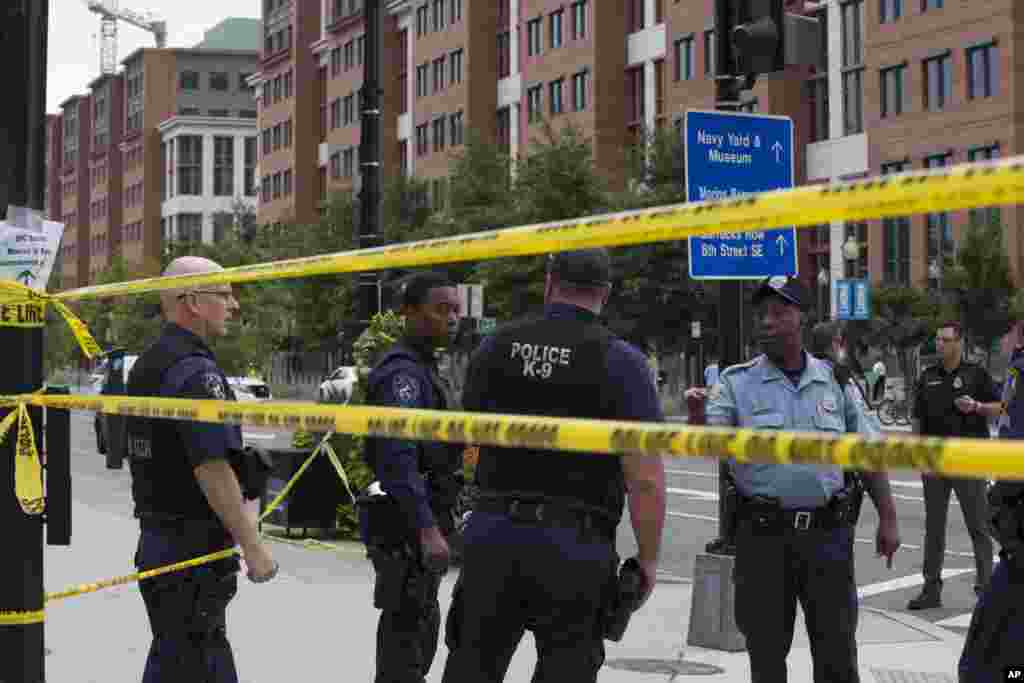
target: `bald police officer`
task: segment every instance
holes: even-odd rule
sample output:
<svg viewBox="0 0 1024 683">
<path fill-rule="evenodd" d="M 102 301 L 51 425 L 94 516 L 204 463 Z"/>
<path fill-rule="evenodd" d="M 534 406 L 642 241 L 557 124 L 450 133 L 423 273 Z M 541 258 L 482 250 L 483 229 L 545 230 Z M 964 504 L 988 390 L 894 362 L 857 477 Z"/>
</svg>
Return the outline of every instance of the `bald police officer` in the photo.
<svg viewBox="0 0 1024 683">
<path fill-rule="evenodd" d="M 241 545 L 250 580 L 259 583 L 272 579 L 278 570 L 242 501 L 258 499 L 265 484 L 266 465 L 243 449 L 241 430 L 236 426 L 130 416 L 126 421 L 133 499 L 141 530 L 135 562 L 140 572 Z M 190 569 L 143 580 L 139 585 L 154 636 L 144 670 L 143 683 L 178 683 L 182 681 L 238 683 L 232 651 L 226 635 L 226 607 L 237 592 L 238 557 L 232 557 Z M 234 400 L 233 393 L 208 344 L 227 333 L 227 324 L 238 306 L 229 285 L 208 285 L 162 292 L 161 303 L 167 323 L 159 340 L 142 354 L 131 370 L 127 391 L 131 396 Z M 182 275 L 220 271 L 220 265 L 199 257 L 181 257 L 168 265 L 164 275 Z"/>
<path fill-rule="evenodd" d="M 739 498 L 734 578 L 736 622 L 746 638 L 753 683 L 779 683 L 787 680 L 786 659 L 792 642 L 797 601 L 802 605 L 813 655 L 815 683 L 858 683 L 855 632 L 858 606 L 853 561 L 856 495 L 839 468 L 798 465 L 743 464 L 731 463 Z M 801 340 L 805 291 L 796 278 L 780 277 L 766 279 L 755 293 L 757 339 L 764 354 L 747 363 L 726 368 L 708 396 L 707 424 L 770 430 L 805 430 L 837 433 L 871 431 L 861 412 L 837 381 L 830 365 L 805 352 Z M 875 548 L 891 562 L 899 543 L 895 510 L 886 476 L 870 474 L 865 481 L 881 518 Z"/>
<path fill-rule="evenodd" d="M 449 563 L 450 552 L 447 540 L 455 526 L 453 510 L 462 485 L 462 445 L 397 439 L 367 438 L 363 456 L 378 478 L 370 488 L 381 495 L 363 495 L 359 501 L 362 536 L 375 570 L 374 606 L 381 610 L 377 636 L 377 662 L 376 683 L 422 683 L 436 654 L 440 628 L 439 583 Z M 367 403 L 372 405 L 442 410 L 453 406 L 449 387 L 438 371 L 436 350 L 449 344 L 457 322 L 460 307 L 456 285 L 441 274 L 426 272 L 410 276 L 400 288 L 400 310 L 405 319 L 405 334 L 380 359 L 367 380 Z"/>
<path fill-rule="evenodd" d="M 446 623 L 446 643 L 450 651 L 443 678 L 446 683 L 496 683 L 503 680 L 512 656 L 526 629 L 533 632 L 539 653 L 533 683 L 593 683 L 604 660 L 602 606 L 617 586 L 615 536 L 628 490 L 631 519 L 639 546 L 640 604 L 654 587 L 665 512 L 664 470 L 660 456 L 616 456 L 559 452 L 540 443 L 530 448 L 481 447 L 475 478 L 481 494 L 464 533 L 464 560 Z M 609 333 L 597 320 L 610 294 L 611 262 L 605 249 L 556 254 L 548 261 L 544 315 L 509 326 L 484 342 L 471 361 L 462 403 L 467 411 L 604 419 L 659 421 L 663 419 L 649 366 L 643 353 Z"/>
<path fill-rule="evenodd" d="M 1019 679 L 1024 678 L 1024 658 L 1020 654 L 1024 636 L 1024 481 L 996 481 L 987 494 L 991 532 L 1000 545 L 1000 561 L 994 570 L 987 588 L 983 591 L 975 608 L 959 664 L 959 683 L 1000 683 L 1013 679 L 1008 674 L 1015 666 Z M 1024 372 L 1024 314 L 1016 310 L 1007 335 L 1002 340 L 1003 351 L 1011 356 L 1003 392 L 1003 413 L 999 422 L 999 439 L 1024 439 L 1024 394 L 1019 386 Z"/>
</svg>

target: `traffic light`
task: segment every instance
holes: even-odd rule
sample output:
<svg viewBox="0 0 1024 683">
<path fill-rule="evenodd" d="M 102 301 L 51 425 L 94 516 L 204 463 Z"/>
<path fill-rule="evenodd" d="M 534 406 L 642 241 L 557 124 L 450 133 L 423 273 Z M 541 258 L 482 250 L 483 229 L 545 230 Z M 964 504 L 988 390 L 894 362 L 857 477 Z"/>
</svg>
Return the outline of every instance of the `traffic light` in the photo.
<svg viewBox="0 0 1024 683">
<path fill-rule="evenodd" d="M 736 59 L 736 71 L 740 74 L 756 74 L 769 73 L 783 70 L 786 64 L 785 39 L 785 13 L 782 0 L 738 0 L 737 22 L 732 26 L 729 35 Z"/>
</svg>

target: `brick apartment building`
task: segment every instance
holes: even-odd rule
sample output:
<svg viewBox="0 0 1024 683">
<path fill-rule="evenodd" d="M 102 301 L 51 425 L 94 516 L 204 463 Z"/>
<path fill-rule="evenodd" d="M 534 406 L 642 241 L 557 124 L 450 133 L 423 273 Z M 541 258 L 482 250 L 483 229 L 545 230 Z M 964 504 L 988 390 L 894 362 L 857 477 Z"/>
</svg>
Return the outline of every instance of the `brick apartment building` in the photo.
<svg viewBox="0 0 1024 683">
<path fill-rule="evenodd" d="M 212 240 L 219 232 L 213 221 L 215 212 L 229 211 L 237 199 L 256 204 L 256 108 L 249 80 L 258 67 L 258 21 L 230 19 L 208 31 L 205 41 L 190 49 L 139 49 L 122 61 L 123 71 L 101 76 L 88 85 L 88 94 L 71 96 L 61 106 L 61 114 L 47 119 L 50 139 L 48 216 L 66 223 L 61 249 L 60 288 L 83 286 L 93 281 L 117 257 L 122 257 L 129 268 L 148 275 L 158 272 L 163 247 L 167 240 Z"/>
</svg>

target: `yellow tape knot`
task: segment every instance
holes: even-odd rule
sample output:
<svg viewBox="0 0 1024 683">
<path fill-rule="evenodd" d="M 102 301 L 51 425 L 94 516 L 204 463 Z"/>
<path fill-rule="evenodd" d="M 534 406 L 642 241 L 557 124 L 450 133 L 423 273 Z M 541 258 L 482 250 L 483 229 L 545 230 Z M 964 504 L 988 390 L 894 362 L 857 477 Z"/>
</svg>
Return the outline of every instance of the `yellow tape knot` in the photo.
<svg viewBox="0 0 1024 683">
<path fill-rule="evenodd" d="M 84 354 L 91 359 L 101 353 L 102 349 L 91 335 L 86 325 L 58 297 L 44 292 L 40 292 L 20 283 L 12 281 L 0 281 L 0 327 L 41 327 L 45 325 L 46 317 L 46 305 L 52 304 L 68 325 Z"/>
</svg>

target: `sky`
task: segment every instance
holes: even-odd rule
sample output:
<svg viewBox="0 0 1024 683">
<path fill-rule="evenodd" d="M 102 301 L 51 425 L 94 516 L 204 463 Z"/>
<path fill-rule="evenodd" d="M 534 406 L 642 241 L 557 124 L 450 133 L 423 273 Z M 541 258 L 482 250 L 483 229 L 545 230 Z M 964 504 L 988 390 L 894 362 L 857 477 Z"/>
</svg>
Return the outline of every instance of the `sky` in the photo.
<svg viewBox="0 0 1024 683">
<path fill-rule="evenodd" d="M 59 104 L 75 94 L 88 94 L 88 84 L 100 74 L 100 15 L 89 12 L 87 0 L 50 0 L 48 47 L 47 113 L 60 113 Z M 260 18 L 260 0 L 109 0 L 108 4 L 119 2 L 121 7 L 142 13 L 148 12 L 167 22 L 167 47 L 192 47 L 203 39 L 205 31 L 228 17 Z M 155 47 L 155 39 L 151 33 L 119 21 L 117 60 L 119 70 L 122 60 L 140 47 Z"/>
</svg>

